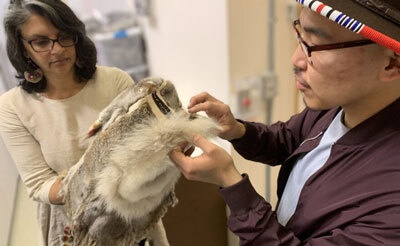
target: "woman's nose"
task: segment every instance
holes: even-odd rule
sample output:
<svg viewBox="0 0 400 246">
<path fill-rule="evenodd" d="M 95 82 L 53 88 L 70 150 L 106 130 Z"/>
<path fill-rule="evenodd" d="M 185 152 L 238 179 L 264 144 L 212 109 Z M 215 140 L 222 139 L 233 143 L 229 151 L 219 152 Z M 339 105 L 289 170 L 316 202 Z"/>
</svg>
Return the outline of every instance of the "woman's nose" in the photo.
<svg viewBox="0 0 400 246">
<path fill-rule="evenodd" d="M 53 44 L 53 46 L 51 50 L 51 53 L 56 53 L 65 48 L 61 46 L 58 41 L 54 41 Z"/>
</svg>

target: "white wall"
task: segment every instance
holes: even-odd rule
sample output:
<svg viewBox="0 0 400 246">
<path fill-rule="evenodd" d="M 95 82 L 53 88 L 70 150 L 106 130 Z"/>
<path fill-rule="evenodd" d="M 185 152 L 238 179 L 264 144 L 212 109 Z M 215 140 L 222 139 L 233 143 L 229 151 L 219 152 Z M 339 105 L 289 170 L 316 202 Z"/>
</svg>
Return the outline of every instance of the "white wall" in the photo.
<svg viewBox="0 0 400 246">
<path fill-rule="evenodd" d="M 133 8 L 133 0 L 90 0 L 64 0 L 82 20 L 92 16 L 94 12 L 98 11 L 102 14 L 106 14 L 110 12 L 123 10 L 128 11 Z"/>
<path fill-rule="evenodd" d="M 1 200 L 0 205 L 0 245 L 7 245 L 9 240 L 9 235 L 11 231 L 14 208 L 18 178 L 18 174 L 11 158 L 0 136 L 0 196 Z M 0 57 L 1 61 L 0 66 L 0 95 L 2 94 L 16 84 L 16 80 L 13 76 L 13 70 L 6 56 L 4 30 L 3 25 L 0 25 Z M 1 0 L 0 3 L 0 19 L 3 20 L 4 12 L 9 1 Z"/>
<path fill-rule="evenodd" d="M 232 83 L 232 88 L 234 88 L 233 81 L 242 80 L 247 77 L 265 74 L 267 70 L 267 59 L 268 5 L 268 1 L 262 0 L 242 1 L 244 0 L 228 0 L 229 12 L 229 70 Z M 242 173 L 247 173 L 251 181 L 257 192 L 265 198 L 268 187 L 266 187 L 266 165 L 257 163 L 246 160 L 233 150 L 233 158 L 238 169 Z M 265 119 L 266 106 L 262 104 L 257 104 L 257 108 L 261 114 L 253 119 L 249 119 L 243 118 L 243 120 L 247 120 L 263 122 Z M 231 90 L 233 93 L 237 93 L 236 88 Z M 231 107 L 234 102 L 231 99 Z"/>
<path fill-rule="evenodd" d="M 17 185 L 18 175 L 10 156 L 7 151 L 0 136 L 0 139 L 0 195 L 1 199 L 0 206 L 0 245 L 8 245 L 9 235 L 11 230 L 13 215 L 16 192 Z"/>
<path fill-rule="evenodd" d="M 183 104 L 187 105 L 190 97 L 202 91 L 207 90 L 221 100 L 228 102 L 229 92 L 229 71 L 227 10 L 226 1 L 199 0 L 170 0 L 166 1 L 160 0 L 151 0 L 152 18 L 141 18 L 140 22 L 144 27 L 147 44 L 148 60 L 152 76 L 161 76 L 172 81 L 176 86 Z M 104 13 L 121 10 L 134 11 L 134 0 L 89 0 L 85 1 L 77 0 L 68 0 L 66 1 L 81 18 L 97 9 Z"/>
<path fill-rule="evenodd" d="M 190 98 L 196 94 L 206 91 L 225 103 L 229 103 L 229 70 L 227 8 L 226 1 L 202 0 L 170 0 L 166 1 L 158 0 L 152 0 L 152 18 L 143 18 L 139 21 L 144 28 L 147 44 L 148 60 L 151 76 L 159 76 L 171 80 L 176 87 L 183 105 L 187 106 Z M 230 151 L 229 142 L 217 140 L 219 145 Z"/>
<path fill-rule="evenodd" d="M 191 96 L 206 90 L 223 101 L 228 102 L 229 90 L 228 54 L 227 13 L 226 1 L 204 0 L 200 1 L 196 0 L 170 0 L 166 1 L 158 0 L 153 0 L 153 10 L 154 18 L 149 20 L 141 21 L 145 26 L 145 32 L 148 44 L 148 55 L 151 74 L 155 76 L 161 76 L 174 82 L 180 95 L 183 104 L 187 104 Z"/>
<path fill-rule="evenodd" d="M 229 60 L 229 41 L 228 10 L 227 1 L 200 0 L 152 0 L 152 18 L 142 18 L 140 22 L 144 28 L 147 44 L 148 60 L 151 76 L 159 76 L 171 80 L 176 87 L 184 107 L 188 106 L 189 98 L 201 92 L 206 91 L 225 103 L 229 103 L 230 87 Z M 230 234 L 228 238 L 229 245 L 238 245 L 237 237 Z M 230 145 L 227 141 L 217 140 L 218 144 L 230 152 Z"/>
<path fill-rule="evenodd" d="M 0 18 L 1 22 L 0 27 L 0 61 L 1 59 L 0 66 L 0 79 L 3 79 L 0 83 L 0 94 L 1 94 L 10 88 L 16 86 L 17 82 L 16 78 L 14 77 L 15 73 L 15 71 L 8 59 L 7 57 L 6 46 L 6 39 L 4 33 L 5 33 L 2 20 L 3 20 L 4 14 L 9 2 L 8 0 L 0 0 Z"/>
<path fill-rule="evenodd" d="M 11 229 L 11 233 L 8 246 L 21 246 L 30 245 L 35 246 L 39 244 L 38 239 L 39 231 L 37 223 L 37 203 L 28 197 L 27 189 L 26 188 L 20 179 L 19 179 L 16 196 L 16 201 L 14 206 L 14 210 L 13 223 Z"/>
</svg>

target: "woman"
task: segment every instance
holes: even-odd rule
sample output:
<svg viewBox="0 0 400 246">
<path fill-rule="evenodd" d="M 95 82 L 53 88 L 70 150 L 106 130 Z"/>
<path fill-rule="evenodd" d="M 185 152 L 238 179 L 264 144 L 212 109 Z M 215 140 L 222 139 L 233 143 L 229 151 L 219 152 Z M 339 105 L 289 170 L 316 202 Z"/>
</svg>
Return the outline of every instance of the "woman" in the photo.
<svg viewBox="0 0 400 246">
<path fill-rule="evenodd" d="M 87 134 L 88 128 L 97 117 L 99 112 L 106 106 L 122 91 L 134 82 L 129 75 L 119 69 L 96 66 L 96 48 L 86 34 L 84 25 L 66 4 L 58 0 L 28 0 L 24 1 L 11 1 L 4 22 L 7 38 L 7 50 L 10 61 L 17 71 L 19 86 L 0 96 L 0 132 L 16 164 L 23 182 L 28 190 L 29 196 L 38 202 L 38 220 L 40 231 L 40 245 L 59 245 L 70 240 L 69 225 L 62 202 L 63 198 L 57 195 L 61 186 L 58 174 L 76 164 L 88 146 Z"/>
</svg>

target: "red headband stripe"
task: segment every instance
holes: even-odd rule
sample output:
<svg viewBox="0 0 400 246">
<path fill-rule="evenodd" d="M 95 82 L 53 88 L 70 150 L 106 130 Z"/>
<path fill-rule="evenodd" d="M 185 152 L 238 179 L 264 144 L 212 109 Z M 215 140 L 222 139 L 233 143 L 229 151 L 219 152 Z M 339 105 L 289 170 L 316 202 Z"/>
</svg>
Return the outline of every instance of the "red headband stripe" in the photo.
<svg viewBox="0 0 400 246">
<path fill-rule="evenodd" d="M 321 4 L 321 6 L 320 4 L 316 10 L 318 13 L 322 13 L 320 12 L 327 6 L 323 4 Z"/>
</svg>

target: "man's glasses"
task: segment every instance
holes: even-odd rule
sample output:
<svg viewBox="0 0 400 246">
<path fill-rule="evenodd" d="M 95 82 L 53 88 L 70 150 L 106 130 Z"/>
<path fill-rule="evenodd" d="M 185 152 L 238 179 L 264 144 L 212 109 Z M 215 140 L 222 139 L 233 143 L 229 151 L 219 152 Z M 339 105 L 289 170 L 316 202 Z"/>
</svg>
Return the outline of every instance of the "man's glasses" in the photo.
<svg viewBox="0 0 400 246">
<path fill-rule="evenodd" d="M 32 48 L 34 51 L 39 52 L 44 52 L 52 50 L 54 46 L 55 42 L 57 42 L 63 47 L 67 47 L 74 46 L 78 41 L 78 37 L 75 35 L 62 35 L 56 39 L 44 38 L 39 38 L 31 40 L 26 40 L 22 39 L 23 41 L 28 43 Z"/>
<path fill-rule="evenodd" d="M 308 63 L 312 65 L 313 64 L 312 62 L 311 53 L 315 51 L 329 50 L 346 48 L 360 46 L 372 44 L 376 43 L 370 40 L 360 40 L 345 42 L 329 44 L 321 45 L 313 45 L 311 46 L 306 43 L 301 36 L 301 31 L 302 29 L 299 20 L 295 20 L 293 23 L 293 27 L 297 35 L 297 38 L 300 45 L 303 51 L 306 55 L 307 57 Z"/>
</svg>

